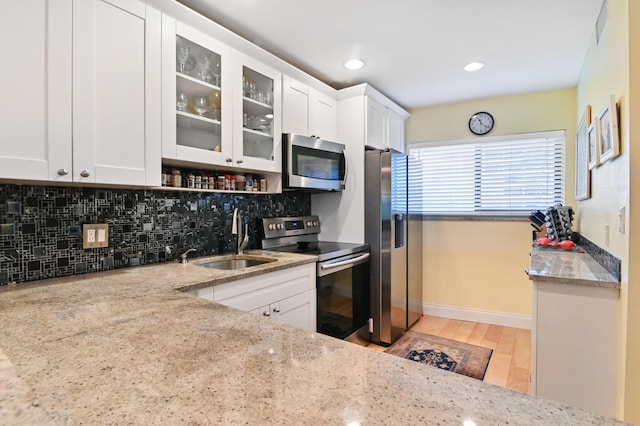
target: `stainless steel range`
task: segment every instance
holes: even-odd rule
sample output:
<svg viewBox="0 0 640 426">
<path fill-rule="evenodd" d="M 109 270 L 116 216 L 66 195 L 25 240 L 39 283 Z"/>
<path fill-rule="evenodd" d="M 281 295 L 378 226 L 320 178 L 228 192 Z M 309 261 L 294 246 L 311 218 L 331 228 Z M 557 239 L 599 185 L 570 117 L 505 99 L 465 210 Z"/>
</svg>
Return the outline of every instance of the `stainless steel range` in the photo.
<svg viewBox="0 0 640 426">
<path fill-rule="evenodd" d="M 301 217 L 279 217 L 262 219 L 263 230 L 262 249 L 314 255 L 318 256 L 316 277 L 317 299 L 317 332 L 342 339 L 347 337 L 368 323 L 370 306 L 369 286 L 369 246 L 365 244 L 319 241 L 318 236 L 320 229 L 320 222 L 318 216 L 305 216 Z"/>
</svg>

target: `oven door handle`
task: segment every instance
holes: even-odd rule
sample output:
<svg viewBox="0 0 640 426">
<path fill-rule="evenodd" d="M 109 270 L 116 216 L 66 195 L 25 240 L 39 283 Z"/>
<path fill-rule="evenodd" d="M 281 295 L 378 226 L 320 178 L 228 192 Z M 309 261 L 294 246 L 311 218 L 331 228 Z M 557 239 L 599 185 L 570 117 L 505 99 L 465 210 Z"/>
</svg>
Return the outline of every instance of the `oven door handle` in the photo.
<svg viewBox="0 0 640 426">
<path fill-rule="evenodd" d="M 319 265 L 321 270 L 333 269 L 334 268 L 350 265 L 352 265 L 365 260 L 369 258 L 371 254 L 367 253 L 357 257 L 343 261 L 333 263 L 325 264 L 321 264 Z"/>
</svg>

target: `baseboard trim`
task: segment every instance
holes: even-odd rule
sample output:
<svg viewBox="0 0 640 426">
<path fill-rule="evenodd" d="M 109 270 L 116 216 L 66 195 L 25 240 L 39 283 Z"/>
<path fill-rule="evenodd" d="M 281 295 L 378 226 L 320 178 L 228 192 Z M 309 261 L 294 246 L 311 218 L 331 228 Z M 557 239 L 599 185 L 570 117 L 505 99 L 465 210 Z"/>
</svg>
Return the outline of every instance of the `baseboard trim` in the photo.
<svg viewBox="0 0 640 426">
<path fill-rule="evenodd" d="M 531 329 L 532 323 L 531 317 L 529 316 L 499 312 L 486 311 L 482 310 L 433 304 L 423 303 L 422 306 L 424 314 L 453 319 L 470 321 L 527 329 Z"/>
</svg>

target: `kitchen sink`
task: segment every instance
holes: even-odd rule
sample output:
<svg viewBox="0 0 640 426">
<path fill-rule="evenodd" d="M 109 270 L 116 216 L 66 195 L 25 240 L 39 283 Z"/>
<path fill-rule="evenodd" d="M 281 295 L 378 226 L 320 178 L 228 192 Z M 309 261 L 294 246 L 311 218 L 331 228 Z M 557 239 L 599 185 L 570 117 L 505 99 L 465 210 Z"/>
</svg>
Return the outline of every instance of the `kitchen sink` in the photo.
<svg viewBox="0 0 640 426">
<path fill-rule="evenodd" d="M 198 266 L 216 269 L 227 270 L 232 270 L 246 268 L 260 265 L 276 261 L 278 259 L 257 256 L 235 255 L 230 257 L 226 257 L 223 259 L 197 264 Z"/>
</svg>

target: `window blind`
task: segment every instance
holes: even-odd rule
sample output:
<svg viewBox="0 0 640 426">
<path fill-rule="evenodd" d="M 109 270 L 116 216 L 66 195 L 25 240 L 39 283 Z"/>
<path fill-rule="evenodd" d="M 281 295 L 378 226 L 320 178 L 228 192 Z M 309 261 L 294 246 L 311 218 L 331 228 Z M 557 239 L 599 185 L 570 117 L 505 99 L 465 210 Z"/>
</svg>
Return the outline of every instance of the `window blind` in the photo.
<svg viewBox="0 0 640 426">
<path fill-rule="evenodd" d="M 546 132 L 453 141 L 412 144 L 409 153 L 420 161 L 422 167 L 409 167 L 409 203 L 413 209 L 427 215 L 528 215 L 533 211 L 564 203 L 565 183 L 565 131 Z M 412 188 L 421 195 L 412 203 Z"/>
</svg>

